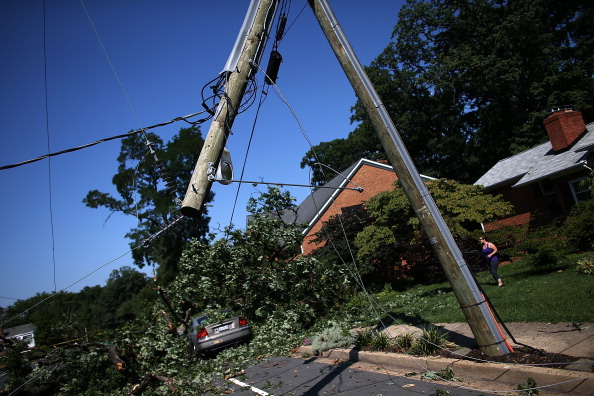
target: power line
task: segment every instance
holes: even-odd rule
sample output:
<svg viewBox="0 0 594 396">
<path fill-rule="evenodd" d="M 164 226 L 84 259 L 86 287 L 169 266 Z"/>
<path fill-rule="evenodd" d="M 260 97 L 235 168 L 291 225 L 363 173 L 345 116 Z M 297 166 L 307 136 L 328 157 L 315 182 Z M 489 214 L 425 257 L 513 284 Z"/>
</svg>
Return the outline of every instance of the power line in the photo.
<svg viewBox="0 0 594 396">
<path fill-rule="evenodd" d="M 169 121 L 138 129 L 129 132 L 125 134 L 118 135 L 98 140 L 94 142 L 68 149 L 48 154 L 24 161 L 9 165 L 1 166 L 0 170 L 5 170 L 21 166 L 42 160 L 48 158 L 84 149 L 102 143 L 131 136 L 152 129 L 171 124 L 178 121 L 185 121 L 194 124 L 202 122 L 202 120 L 191 122 L 187 120 L 203 113 L 207 111 L 202 111 L 200 112 L 194 113 L 181 117 L 177 117 Z"/>
<path fill-rule="evenodd" d="M 1 326 L 23 315 L 36 307 L 49 300 L 61 292 L 64 292 L 100 270 L 109 265 L 119 260 L 133 251 L 148 244 L 160 236 L 178 223 L 185 219 L 185 216 L 180 215 L 167 223 L 163 224 L 160 230 L 139 242 L 137 245 L 119 256 L 105 263 L 88 273 L 69 285 L 63 288 L 59 292 L 55 292 L 17 315 L 1 323 L 0 326 Z"/>
<path fill-rule="evenodd" d="M 46 9 L 46 1 L 44 0 L 43 3 L 43 59 L 44 81 L 45 105 L 45 119 L 46 125 L 47 147 L 47 152 L 50 153 L 50 138 L 49 117 L 48 94 L 47 63 L 47 49 L 46 18 L 47 14 Z M 52 184 L 51 159 L 48 159 L 48 181 L 49 203 L 50 224 L 51 232 L 52 257 L 53 267 L 53 273 L 54 293 L 57 289 L 56 282 L 56 270 L 55 247 L 55 237 L 53 215 Z"/>
</svg>

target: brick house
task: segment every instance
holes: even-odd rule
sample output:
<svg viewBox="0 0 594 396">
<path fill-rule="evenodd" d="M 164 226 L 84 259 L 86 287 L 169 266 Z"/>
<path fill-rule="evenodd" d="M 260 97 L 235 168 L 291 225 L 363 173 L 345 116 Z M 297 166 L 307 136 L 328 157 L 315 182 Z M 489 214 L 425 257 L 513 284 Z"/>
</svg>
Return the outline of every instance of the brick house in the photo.
<svg viewBox="0 0 594 396">
<path fill-rule="evenodd" d="M 365 159 L 361 159 L 335 177 L 329 182 L 311 194 L 299 205 L 284 212 L 282 219 L 287 223 L 296 223 L 304 226 L 303 233 L 304 237 L 301 248 L 303 254 L 309 254 L 318 247 L 313 241 L 315 233 L 321 230 L 323 223 L 327 221 L 333 216 L 341 214 L 344 209 L 363 204 L 380 192 L 392 190 L 397 177 L 391 165 L 384 161 L 377 162 Z M 421 175 L 424 182 L 435 179 Z"/>
<path fill-rule="evenodd" d="M 473 184 L 484 186 L 486 192 L 496 195 L 501 194 L 503 198 L 514 205 L 515 215 L 499 221 L 484 225 L 486 231 L 513 225 L 540 225 L 549 223 L 557 219 L 562 219 L 567 215 L 574 203 L 591 198 L 591 192 L 579 183 L 586 178 L 592 167 L 593 158 L 591 154 L 594 149 L 594 123 L 585 124 L 581 112 L 568 107 L 552 108 L 543 123 L 549 139 L 544 143 L 498 162 Z"/>
</svg>

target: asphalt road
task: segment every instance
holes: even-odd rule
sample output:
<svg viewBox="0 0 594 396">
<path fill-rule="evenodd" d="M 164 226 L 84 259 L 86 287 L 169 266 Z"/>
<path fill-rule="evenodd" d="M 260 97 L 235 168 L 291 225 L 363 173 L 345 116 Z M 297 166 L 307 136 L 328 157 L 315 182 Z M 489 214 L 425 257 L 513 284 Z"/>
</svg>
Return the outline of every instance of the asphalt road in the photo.
<svg viewBox="0 0 594 396">
<path fill-rule="evenodd" d="M 225 385 L 228 389 L 233 391 L 233 395 L 251 396 L 256 395 L 306 395 L 310 396 L 319 395 L 371 395 L 375 396 L 424 394 L 429 395 L 447 395 L 438 391 L 449 391 L 451 395 L 484 395 L 488 393 L 458 388 L 428 381 L 420 381 L 401 376 L 388 375 L 384 373 L 364 371 L 351 368 L 351 363 L 347 362 L 336 364 L 325 364 L 317 362 L 315 358 L 309 359 L 304 359 L 284 357 L 274 357 L 246 369 L 246 374 L 232 379 Z M 242 388 L 242 384 L 250 386 Z"/>
</svg>

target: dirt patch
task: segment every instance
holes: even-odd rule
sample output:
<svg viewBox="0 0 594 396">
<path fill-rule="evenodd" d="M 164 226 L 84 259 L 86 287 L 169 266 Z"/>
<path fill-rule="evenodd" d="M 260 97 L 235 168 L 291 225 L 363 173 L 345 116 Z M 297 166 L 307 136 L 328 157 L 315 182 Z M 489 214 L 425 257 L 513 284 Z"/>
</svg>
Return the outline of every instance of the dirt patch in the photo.
<svg viewBox="0 0 594 396">
<path fill-rule="evenodd" d="M 562 369 L 566 369 L 569 364 L 576 362 L 579 358 L 567 355 L 556 353 L 552 353 L 537 349 L 523 348 L 516 348 L 514 352 L 494 357 L 489 357 L 482 353 L 479 349 L 475 349 L 466 354 L 466 358 L 479 359 L 482 361 L 520 364 L 545 365 L 548 367 Z M 594 368 L 592 370 L 594 373 Z"/>
</svg>

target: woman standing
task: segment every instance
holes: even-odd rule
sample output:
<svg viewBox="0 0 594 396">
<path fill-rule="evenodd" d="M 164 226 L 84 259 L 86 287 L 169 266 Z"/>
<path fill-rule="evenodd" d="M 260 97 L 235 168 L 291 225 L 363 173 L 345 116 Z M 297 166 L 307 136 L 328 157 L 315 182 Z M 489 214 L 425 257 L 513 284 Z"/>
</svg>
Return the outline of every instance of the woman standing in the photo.
<svg viewBox="0 0 594 396">
<path fill-rule="evenodd" d="M 494 279 L 498 282 L 498 286 L 501 287 L 503 286 L 503 282 L 500 276 L 497 271 L 499 264 L 499 259 L 497 255 L 498 248 L 492 243 L 487 241 L 485 236 L 480 236 L 479 240 L 482 244 L 482 252 L 485 257 L 490 272 Z"/>
</svg>

